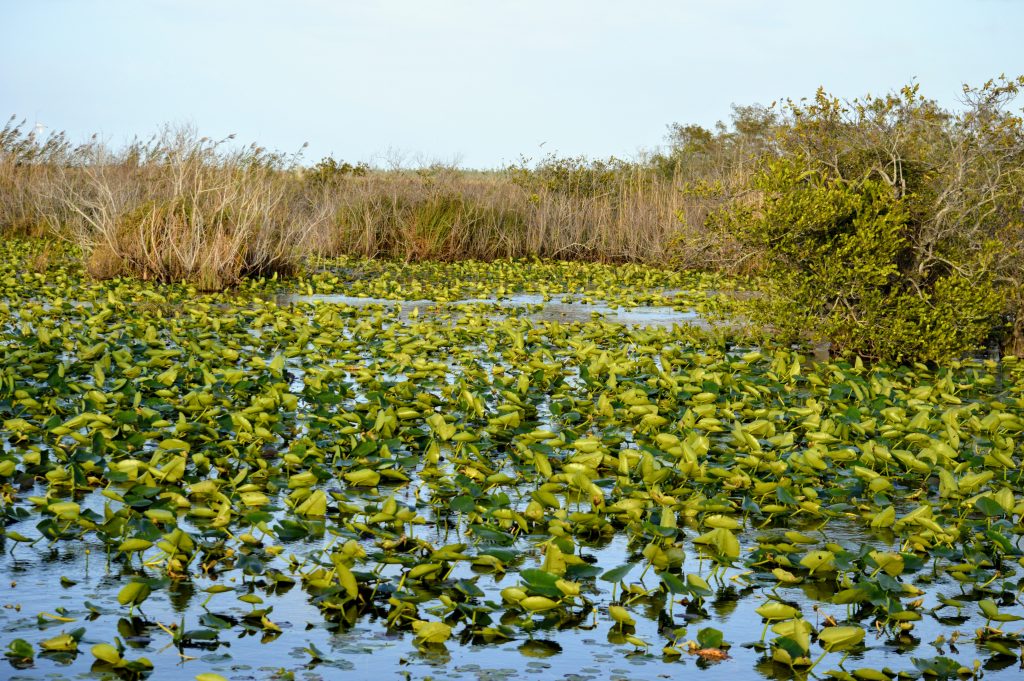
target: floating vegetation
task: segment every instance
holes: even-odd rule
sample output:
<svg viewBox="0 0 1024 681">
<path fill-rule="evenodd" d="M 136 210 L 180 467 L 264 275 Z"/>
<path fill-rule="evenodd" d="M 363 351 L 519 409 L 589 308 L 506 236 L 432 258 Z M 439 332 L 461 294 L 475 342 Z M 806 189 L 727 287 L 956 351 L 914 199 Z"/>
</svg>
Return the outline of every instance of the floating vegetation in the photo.
<svg viewBox="0 0 1024 681">
<path fill-rule="evenodd" d="M 881 679 L 1016 675 L 1021 661 L 1022 477 L 1018 442 L 1024 429 L 1024 363 L 1012 358 L 897 367 L 814 361 L 789 348 L 755 347 L 730 320 L 742 314 L 742 300 L 718 292 L 737 286 L 720 278 L 628 266 L 535 262 L 416 264 L 339 260 L 295 280 L 255 282 L 223 295 L 201 295 L 185 286 L 84 279 L 71 259 L 38 273 L 22 265 L 34 246 L 14 241 L 0 247 L 0 414 L 4 435 L 0 459 L 0 570 L 5 583 L 0 610 L 0 643 L 12 677 L 60 673 L 108 678 L 226 678 L 380 673 L 387 665 L 415 676 L 506 678 L 522 673 L 602 679 L 677 674 L 692 666 L 777 678 Z M 545 303 L 566 299 L 600 309 L 658 306 L 680 310 L 682 322 L 668 326 L 617 324 L 602 316 L 568 321 L 531 318 Z M 314 298 L 337 293 L 381 299 L 363 306 Z M 278 302 L 282 292 L 314 297 L 313 302 Z M 727 323 L 694 326 L 684 312 Z"/>
</svg>

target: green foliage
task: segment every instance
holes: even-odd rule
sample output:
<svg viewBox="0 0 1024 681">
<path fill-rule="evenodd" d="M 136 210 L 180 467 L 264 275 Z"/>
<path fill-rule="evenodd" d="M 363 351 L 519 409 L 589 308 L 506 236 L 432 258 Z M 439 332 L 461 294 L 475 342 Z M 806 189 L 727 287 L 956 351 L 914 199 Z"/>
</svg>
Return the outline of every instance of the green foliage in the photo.
<svg viewBox="0 0 1024 681">
<path fill-rule="evenodd" d="M 762 154 L 757 171 L 742 191 L 734 191 L 707 221 L 718 233 L 739 240 L 747 251 L 757 253 L 776 295 L 760 306 L 761 321 L 795 341 L 810 335 L 868 358 L 936 361 L 968 352 L 1006 333 L 1007 321 L 1019 318 L 1021 277 L 1019 211 L 1024 192 L 1022 174 L 1005 161 L 1024 158 L 1021 119 L 1003 111 L 1024 81 L 1003 81 L 973 91 L 979 98 L 966 112 L 951 115 L 910 87 L 889 96 L 844 103 L 820 91 L 810 104 L 787 103 L 785 123 L 778 127 L 775 148 Z"/>
<path fill-rule="evenodd" d="M 875 358 L 940 359 L 982 343 L 998 320 L 1000 299 L 989 278 L 969 279 L 956 270 L 935 278 L 927 292 L 920 293 L 899 266 L 911 258 L 909 210 L 882 182 L 869 178 L 854 182 L 829 178 L 820 172 L 804 171 L 792 159 L 777 159 L 765 164 L 754 185 L 764 196 L 761 205 L 737 207 L 717 217 L 720 226 L 767 253 L 765 269 L 774 283 L 774 298 L 761 309 L 766 322 L 788 337 L 797 338 L 802 330 L 811 328 L 836 346 Z"/>
<path fill-rule="evenodd" d="M 547 191 L 573 197 L 591 198 L 616 194 L 624 183 L 645 175 L 637 165 L 612 157 L 605 159 L 589 159 L 583 156 L 565 157 L 549 154 L 531 167 L 528 159 L 524 158 L 518 163 L 509 166 L 504 170 L 513 183 L 533 192 Z"/>
<path fill-rule="evenodd" d="M 318 187 L 335 187 L 340 183 L 351 177 L 364 177 L 369 171 L 369 166 L 362 162 L 352 164 L 344 161 L 340 162 L 331 156 L 326 156 L 307 171 L 304 177 L 309 184 Z"/>
</svg>

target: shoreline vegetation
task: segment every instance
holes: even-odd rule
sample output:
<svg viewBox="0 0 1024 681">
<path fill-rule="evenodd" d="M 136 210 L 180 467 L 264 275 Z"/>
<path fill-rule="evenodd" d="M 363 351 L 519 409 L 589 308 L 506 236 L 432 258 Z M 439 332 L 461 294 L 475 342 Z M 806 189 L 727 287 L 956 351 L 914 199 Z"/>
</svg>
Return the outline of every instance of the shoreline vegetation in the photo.
<svg viewBox="0 0 1024 681">
<path fill-rule="evenodd" d="M 114 149 L 96 138 L 77 145 L 61 132 L 41 138 L 13 116 L 0 132 L 0 234 L 8 238 L 44 237 L 76 245 L 88 274 L 97 279 L 128 277 L 165 282 L 187 282 L 202 291 L 224 290 L 251 278 L 293 275 L 315 259 L 345 255 L 410 261 L 533 258 L 639 264 L 752 276 L 767 293 L 754 314 L 784 342 L 827 337 L 836 349 L 871 360 L 940 361 L 995 343 L 1009 353 L 1024 352 L 1024 128 L 1016 101 L 1024 76 L 964 88 L 962 106 L 953 112 L 922 96 L 916 84 L 884 96 L 842 101 L 819 90 L 814 97 L 762 106 L 734 107 L 732 120 L 713 129 L 673 123 L 665 147 L 634 160 L 548 157 L 492 171 L 472 171 L 444 165 L 387 170 L 327 158 L 308 167 L 298 157 L 206 138 L 187 128 L 167 128 L 156 136 Z"/>
</svg>

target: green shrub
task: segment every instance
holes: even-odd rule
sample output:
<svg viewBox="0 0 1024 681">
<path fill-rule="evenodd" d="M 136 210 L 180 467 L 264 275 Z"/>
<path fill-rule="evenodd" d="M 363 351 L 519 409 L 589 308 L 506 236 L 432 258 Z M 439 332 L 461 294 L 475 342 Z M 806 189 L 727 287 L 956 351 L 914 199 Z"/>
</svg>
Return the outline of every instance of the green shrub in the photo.
<svg viewBox="0 0 1024 681">
<path fill-rule="evenodd" d="M 1024 80 L 992 82 L 968 93 L 966 110 L 956 113 L 945 111 L 910 87 L 886 97 L 841 102 L 821 91 L 809 105 L 789 102 L 773 148 L 762 155 L 758 169 L 743 192 L 733 192 L 707 222 L 720 233 L 739 240 L 757 258 L 775 293 L 760 309 L 761 321 L 789 339 L 830 340 L 834 347 L 874 359 L 937 361 L 968 352 L 992 340 L 1003 340 L 1009 350 L 1019 343 L 1023 244 L 1020 225 L 1024 207 L 1024 137 L 1021 119 L 1005 110 Z"/>
</svg>

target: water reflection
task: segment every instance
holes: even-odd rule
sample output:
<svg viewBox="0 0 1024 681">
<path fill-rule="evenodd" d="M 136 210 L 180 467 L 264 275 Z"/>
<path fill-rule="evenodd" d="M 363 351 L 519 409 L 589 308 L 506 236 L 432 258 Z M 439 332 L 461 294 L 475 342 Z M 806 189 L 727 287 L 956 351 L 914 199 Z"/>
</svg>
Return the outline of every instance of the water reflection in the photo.
<svg viewBox="0 0 1024 681">
<path fill-rule="evenodd" d="M 611 323 L 639 327 L 649 326 L 670 328 L 674 325 L 690 325 L 708 328 L 710 323 L 694 309 L 677 309 L 671 306 L 646 306 L 623 307 L 602 302 L 562 302 L 550 296 L 521 293 L 497 299 L 465 299 L 442 303 L 429 300 L 395 300 L 331 294 L 278 294 L 274 299 L 279 306 L 303 303 L 343 305 L 359 308 L 378 307 L 385 309 L 398 308 L 398 319 L 409 321 L 421 313 L 435 314 L 463 309 L 484 307 L 490 309 L 490 318 L 498 318 L 513 310 L 522 311 L 515 316 L 537 322 L 585 322 L 598 318 Z"/>
</svg>

